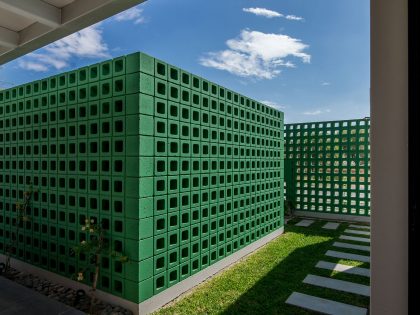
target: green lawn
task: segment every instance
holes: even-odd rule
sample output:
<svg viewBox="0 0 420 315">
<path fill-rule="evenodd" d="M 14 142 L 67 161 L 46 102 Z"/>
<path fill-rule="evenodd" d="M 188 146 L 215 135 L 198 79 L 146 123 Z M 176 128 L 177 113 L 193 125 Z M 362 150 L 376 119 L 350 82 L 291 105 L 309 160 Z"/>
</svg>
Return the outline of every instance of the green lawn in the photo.
<svg viewBox="0 0 420 315">
<path fill-rule="evenodd" d="M 339 274 L 326 270 L 315 268 L 316 263 L 320 260 L 350 264 L 369 268 L 369 264 L 341 260 L 324 256 L 325 252 L 329 249 L 364 254 L 364 252 L 333 248 L 332 244 L 346 227 L 348 224 L 341 224 L 339 229 L 335 231 L 320 229 L 325 221 L 317 221 L 309 227 L 297 227 L 292 224 L 286 225 L 284 234 L 233 266 L 200 285 L 190 292 L 154 314 L 294 314 L 313 314 L 309 312 L 283 303 L 293 291 L 309 294 L 359 306 L 368 307 L 369 299 L 365 297 L 309 285 L 301 283 L 308 273 L 323 276 L 330 276 L 337 279 L 347 280 L 363 284 L 369 284 L 369 279 L 361 276 Z"/>
</svg>

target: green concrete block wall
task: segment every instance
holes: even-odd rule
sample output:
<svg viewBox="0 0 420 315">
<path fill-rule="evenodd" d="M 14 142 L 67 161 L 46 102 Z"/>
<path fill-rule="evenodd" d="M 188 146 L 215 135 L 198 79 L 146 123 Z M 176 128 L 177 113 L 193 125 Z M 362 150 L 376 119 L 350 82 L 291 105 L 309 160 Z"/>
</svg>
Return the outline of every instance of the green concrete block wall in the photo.
<svg viewBox="0 0 420 315">
<path fill-rule="evenodd" d="M 297 210 L 312 212 L 348 215 L 370 216 L 370 143 L 369 139 L 370 125 L 370 118 L 352 120 L 302 123 L 290 124 L 285 125 L 285 167 L 286 199 L 294 201 Z"/>
<path fill-rule="evenodd" d="M 0 252 L 11 238 L 16 201 L 23 199 L 23 193 L 31 182 L 37 189 L 30 212 L 31 220 L 22 228 L 16 258 L 68 277 L 85 266 L 88 261 L 72 256 L 70 248 L 87 237 L 79 228 L 86 218 L 91 217 L 103 222 L 111 247 L 128 255 L 130 262 L 123 264 L 104 258 L 99 279 L 99 289 L 138 303 L 149 298 L 275 230 L 283 226 L 283 192 L 284 166 L 283 113 L 223 87 L 142 53 L 135 53 L 9 89 L 0 92 Z"/>
</svg>

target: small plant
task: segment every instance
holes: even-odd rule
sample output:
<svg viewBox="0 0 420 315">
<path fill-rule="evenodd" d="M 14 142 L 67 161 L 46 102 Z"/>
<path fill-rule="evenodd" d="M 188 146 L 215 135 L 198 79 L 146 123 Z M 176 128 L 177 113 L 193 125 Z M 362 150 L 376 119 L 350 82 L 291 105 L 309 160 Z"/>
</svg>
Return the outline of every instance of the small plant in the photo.
<svg viewBox="0 0 420 315">
<path fill-rule="evenodd" d="M 4 273 L 6 273 L 10 270 L 11 264 L 11 256 L 16 253 L 18 245 L 18 237 L 20 230 L 23 226 L 24 223 L 30 221 L 30 217 L 29 215 L 31 208 L 31 204 L 34 191 L 32 183 L 31 183 L 28 190 L 23 193 L 23 201 L 17 201 L 15 205 L 15 217 L 12 221 L 12 225 L 14 222 L 14 231 L 11 232 L 10 242 L 5 246 L 6 256 L 6 261 L 3 268 Z"/>
<path fill-rule="evenodd" d="M 284 199 L 284 205 L 285 215 L 291 217 L 296 209 L 296 205 L 294 201 L 290 200 Z"/>
<path fill-rule="evenodd" d="M 77 281 L 84 281 L 86 276 L 87 271 L 93 268 L 94 272 L 93 280 L 91 286 L 91 298 L 90 313 L 93 315 L 96 299 L 94 294 L 96 290 L 99 277 L 101 262 L 103 257 L 109 257 L 114 259 L 118 259 L 121 263 L 126 263 L 129 259 L 123 253 L 112 251 L 105 236 L 106 232 L 101 223 L 97 223 L 95 219 L 91 218 L 85 220 L 85 224 L 80 229 L 87 234 L 86 240 L 81 241 L 81 243 L 73 248 L 75 254 L 79 256 L 82 254 L 86 255 L 89 263 L 87 267 L 77 272 L 74 276 Z"/>
</svg>

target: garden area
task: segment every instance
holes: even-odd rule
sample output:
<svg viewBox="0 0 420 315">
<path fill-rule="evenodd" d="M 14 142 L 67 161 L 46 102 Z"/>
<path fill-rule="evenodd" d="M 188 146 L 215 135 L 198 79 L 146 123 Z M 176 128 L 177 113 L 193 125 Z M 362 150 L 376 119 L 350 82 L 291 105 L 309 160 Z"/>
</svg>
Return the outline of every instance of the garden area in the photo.
<svg viewBox="0 0 420 315">
<path fill-rule="evenodd" d="M 308 274 L 370 286 L 370 278 L 365 276 L 315 267 L 321 261 L 363 268 L 370 268 L 370 263 L 356 260 L 327 256 L 327 251 L 334 250 L 351 254 L 366 256 L 366 251 L 357 249 L 333 247 L 334 243 L 342 244 L 340 237 L 346 231 L 359 231 L 349 223 L 341 223 L 336 230 L 323 228 L 327 221 L 316 221 L 309 226 L 296 226 L 300 219 L 293 219 L 286 224 L 284 234 L 226 270 L 218 274 L 208 281 L 198 286 L 190 292 L 171 303 L 156 313 L 160 315 L 167 314 L 312 314 L 312 311 L 284 303 L 293 292 L 297 292 L 364 308 L 369 307 L 369 297 L 359 294 L 346 292 L 302 282 Z M 345 239 L 345 243 L 363 247 L 367 242 Z M 366 225 L 362 225 L 360 232 L 364 233 Z"/>
</svg>

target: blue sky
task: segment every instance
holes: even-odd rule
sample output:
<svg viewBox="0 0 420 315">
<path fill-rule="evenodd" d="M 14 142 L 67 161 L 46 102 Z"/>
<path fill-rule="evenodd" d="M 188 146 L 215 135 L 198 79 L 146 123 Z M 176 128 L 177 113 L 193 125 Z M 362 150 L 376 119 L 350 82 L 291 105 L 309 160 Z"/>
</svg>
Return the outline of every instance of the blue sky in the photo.
<svg viewBox="0 0 420 315">
<path fill-rule="evenodd" d="M 0 87 L 6 88 L 131 52 L 142 51 L 260 101 L 284 110 L 286 122 L 297 122 L 362 118 L 369 115 L 369 1 L 363 0 L 179 0 L 150 0 L 138 6 L 53 44 L 6 64 L 0 68 Z"/>
</svg>

